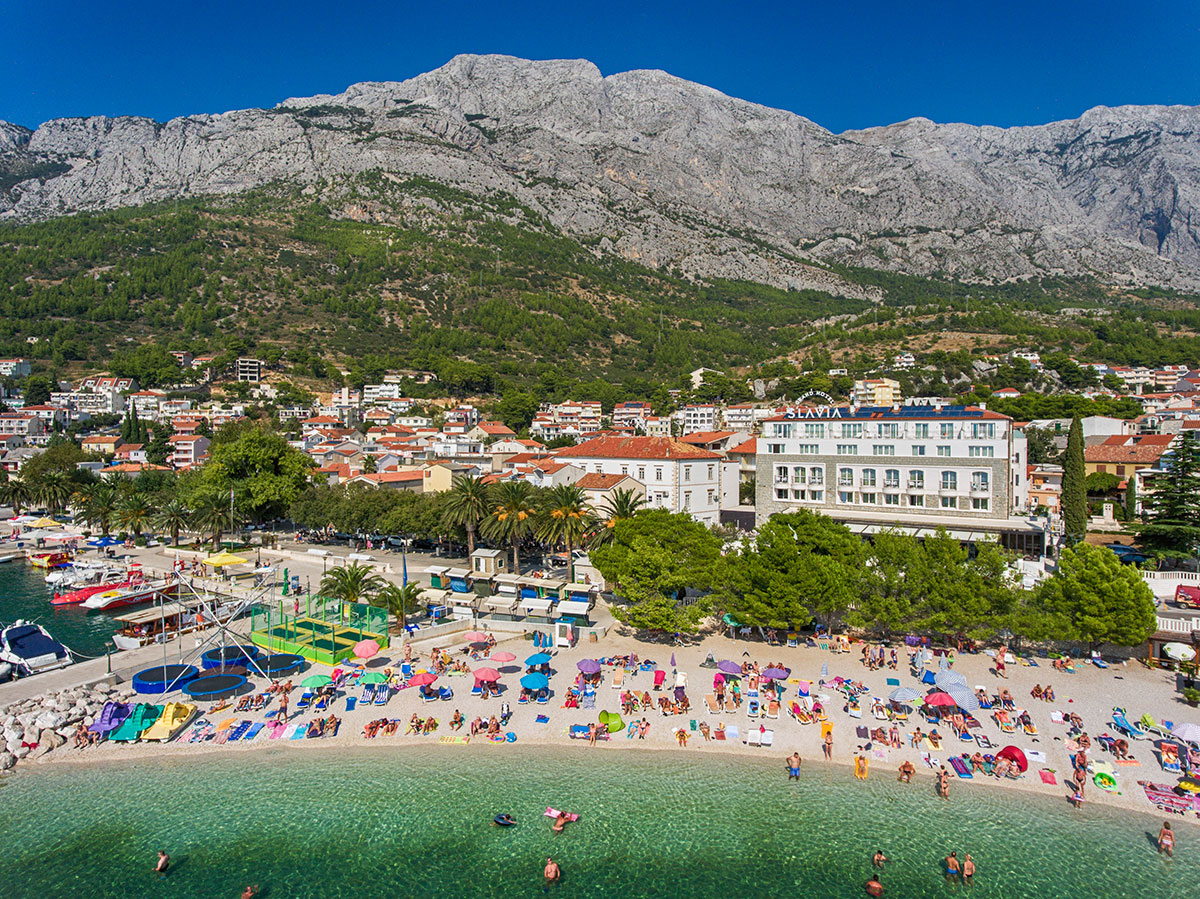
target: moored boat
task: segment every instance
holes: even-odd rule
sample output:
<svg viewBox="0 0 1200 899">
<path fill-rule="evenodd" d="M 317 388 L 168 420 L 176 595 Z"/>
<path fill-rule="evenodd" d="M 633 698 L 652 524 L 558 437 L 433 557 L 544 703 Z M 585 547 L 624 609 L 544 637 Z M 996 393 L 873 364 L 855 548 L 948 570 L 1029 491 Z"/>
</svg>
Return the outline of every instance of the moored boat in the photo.
<svg viewBox="0 0 1200 899">
<path fill-rule="evenodd" d="M 170 740 L 183 729 L 195 714 L 197 707 L 191 704 L 174 702 L 170 702 L 165 705 L 161 717 L 140 736 L 142 740 L 165 742 Z"/>
<path fill-rule="evenodd" d="M 70 666 L 74 660 L 69 650 L 61 643 L 53 639 L 47 630 L 40 625 L 19 619 L 14 624 L 0 627 L 0 662 L 8 663 L 19 677 Z"/>
<path fill-rule="evenodd" d="M 115 617 L 121 628 L 112 638 L 117 649 L 128 650 L 171 639 L 178 635 L 206 629 L 214 624 L 214 620 L 223 623 L 231 619 L 242 606 L 240 602 L 226 602 L 210 606 L 211 614 L 196 600 L 185 602 L 175 600 Z"/>
<path fill-rule="evenodd" d="M 128 605 L 150 602 L 161 596 L 168 597 L 173 595 L 177 586 L 175 582 L 164 580 L 153 582 L 144 582 L 130 586 L 120 586 L 99 592 L 87 598 L 81 603 L 82 607 L 89 610 L 98 611 Z"/>
<path fill-rule="evenodd" d="M 121 725 L 111 732 L 109 739 L 116 742 L 134 742 L 160 718 L 163 710 L 162 706 L 144 703 L 139 703 L 134 709 L 132 713 Z"/>
<path fill-rule="evenodd" d="M 43 551 L 34 551 L 29 553 L 28 557 L 31 564 L 35 567 L 50 569 L 59 567 L 70 563 L 72 559 L 70 552 L 54 551 L 49 552 Z"/>
</svg>

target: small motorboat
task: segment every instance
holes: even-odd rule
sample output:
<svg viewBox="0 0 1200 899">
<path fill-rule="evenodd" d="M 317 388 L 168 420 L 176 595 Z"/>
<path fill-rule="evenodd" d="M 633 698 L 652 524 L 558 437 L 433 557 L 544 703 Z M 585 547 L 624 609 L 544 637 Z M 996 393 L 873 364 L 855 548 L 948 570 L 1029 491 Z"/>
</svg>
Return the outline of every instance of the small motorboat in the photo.
<svg viewBox="0 0 1200 899">
<path fill-rule="evenodd" d="M 94 611 L 101 611 L 116 607 L 151 602 L 160 596 L 172 596 L 177 586 L 174 582 L 164 580 L 155 582 L 142 582 L 132 585 L 119 586 L 96 593 L 84 600 L 81 604 L 83 608 Z"/>
<path fill-rule="evenodd" d="M 46 629 L 40 625 L 19 619 L 14 624 L 0 627 L 0 662 L 8 663 L 17 676 L 26 676 L 73 665 L 74 660 L 69 650 L 61 643 L 53 639 Z"/>
<path fill-rule="evenodd" d="M 35 567 L 50 569 L 53 568 L 58 568 L 71 563 L 72 557 L 69 552 L 56 551 L 49 552 L 39 551 L 29 553 L 29 561 Z"/>
</svg>

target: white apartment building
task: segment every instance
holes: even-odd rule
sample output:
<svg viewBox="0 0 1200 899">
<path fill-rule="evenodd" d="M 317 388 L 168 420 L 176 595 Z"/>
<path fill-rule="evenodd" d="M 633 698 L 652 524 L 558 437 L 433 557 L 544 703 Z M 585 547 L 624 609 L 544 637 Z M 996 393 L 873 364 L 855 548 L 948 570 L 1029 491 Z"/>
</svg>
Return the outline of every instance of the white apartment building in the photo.
<svg viewBox="0 0 1200 899">
<path fill-rule="evenodd" d="M 682 425 L 682 434 L 686 434 L 701 431 L 714 431 L 718 429 L 719 421 L 719 407 L 714 404 L 694 404 L 685 406 L 678 414 Z"/>
<path fill-rule="evenodd" d="M 0 436 L 36 437 L 45 433 L 45 423 L 38 415 L 28 412 L 12 412 L 0 414 Z"/>
<path fill-rule="evenodd" d="M 672 436 L 672 425 L 671 418 L 666 416 L 649 416 L 645 423 L 645 431 L 647 436 L 662 437 L 668 437 Z"/>
<path fill-rule="evenodd" d="M 915 367 L 916 363 L 916 358 L 912 353 L 904 352 L 895 355 L 893 358 L 892 367 L 897 370 L 909 370 Z"/>
<path fill-rule="evenodd" d="M 615 404 L 612 415 L 612 423 L 614 427 L 629 427 L 640 433 L 644 431 L 646 420 L 653 414 L 651 405 L 645 402 L 637 401 L 629 401 Z"/>
<path fill-rule="evenodd" d="M 668 437 L 597 437 L 576 446 L 561 450 L 557 456 L 587 473 L 630 476 L 644 485 L 647 504 L 650 508 L 661 508 L 673 512 L 686 512 L 705 524 L 719 524 L 721 501 L 721 456 Z"/>
<path fill-rule="evenodd" d="M 0 376 L 6 377 L 17 378 L 17 379 L 27 377 L 31 372 L 31 364 L 26 360 L 22 358 L 14 358 L 12 359 L 0 359 Z"/>
<path fill-rule="evenodd" d="M 772 415 L 772 410 L 757 405 L 753 403 L 744 403 L 725 407 L 721 415 L 723 426 L 726 430 L 754 433 L 762 421 Z"/>
<path fill-rule="evenodd" d="M 1042 555 L 1045 537 L 1039 528 L 1013 515 L 1028 507 L 1026 440 L 1009 418 L 981 407 L 948 406 L 914 407 L 838 407 L 798 408 L 767 420 L 757 446 L 757 518 L 761 522 L 774 513 L 806 508 L 826 514 L 864 533 L 894 527 L 922 535 L 942 526 L 965 541 L 991 534 L 1019 553 Z"/>
<path fill-rule="evenodd" d="M 51 392 L 51 403 L 67 409 L 70 413 L 85 412 L 90 415 L 119 413 L 125 409 L 125 399 L 116 389 L 103 389 L 94 391 Z"/>
</svg>

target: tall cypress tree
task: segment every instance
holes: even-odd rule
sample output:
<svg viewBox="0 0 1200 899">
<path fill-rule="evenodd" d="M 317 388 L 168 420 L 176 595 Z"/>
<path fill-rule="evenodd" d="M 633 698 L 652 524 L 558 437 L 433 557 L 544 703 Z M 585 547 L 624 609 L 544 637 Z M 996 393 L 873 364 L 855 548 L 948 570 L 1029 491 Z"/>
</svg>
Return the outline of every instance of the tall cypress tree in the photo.
<svg viewBox="0 0 1200 899">
<path fill-rule="evenodd" d="M 1086 535 L 1087 519 L 1086 488 L 1085 484 L 1086 474 L 1084 455 L 1084 441 L 1080 419 L 1077 415 L 1073 418 L 1069 432 L 1065 457 L 1062 496 L 1062 503 L 1065 537 L 1068 546 L 1073 546 L 1083 541 Z"/>
<path fill-rule="evenodd" d="M 1200 543 L 1200 445 L 1192 433 L 1186 433 L 1170 458 L 1167 471 L 1152 480 L 1153 489 L 1143 499 L 1143 509 L 1147 522 L 1142 531 L 1143 542 L 1148 549 L 1166 555 L 1192 557 Z"/>
<path fill-rule="evenodd" d="M 1125 495 L 1125 516 L 1127 525 L 1131 525 L 1135 520 L 1137 516 L 1136 472 L 1129 474 L 1127 481 L 1127 485 Z"/>
</svg>

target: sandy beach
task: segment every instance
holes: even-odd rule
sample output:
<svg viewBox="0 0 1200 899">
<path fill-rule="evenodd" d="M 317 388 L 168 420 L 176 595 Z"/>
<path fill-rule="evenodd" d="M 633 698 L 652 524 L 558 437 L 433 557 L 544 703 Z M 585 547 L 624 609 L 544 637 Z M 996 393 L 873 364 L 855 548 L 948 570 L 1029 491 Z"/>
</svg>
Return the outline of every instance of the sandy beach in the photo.
<svg viewBox="0 0 1200 899">
<path fill-rule="evenodd" d="M 685 753 L 735 753 L 778 758 L 783 779 L 783 760 L 795 750 L 803 757 L 802 777 L 814 777 L 823 764 L 819 726 L 800 724 L 782 711 L 778 719 L 749 718 L 746 703 L 738 710 L 710 713 L 704 702 L 715 672 L 700 665 L 710 651 L 719 659 L 756 661 L 763 667 L 778 661 L 791 669 L 791 678 L 813 681 L 812 691 L 830 694 L 826 707 L 834 735 L 833 764 L 849 766 L 869 741 L 856 735 L 856 727 L 891 726 L 871 717 L 866 696 L 861 720 L 843 711 L 844 697 L 816 686 L 825 663 L 830 675 L 863 682 L 873 696 L 884 697 L 894 688 L 885 684 L 888 677 L 925 692 L 901 656 L 899 670 L 866 670 L 857 651 L 839 654 L 812 648 L 790 648 L 713 636 L 687 647 L 647 644 L 615 630 L 601 642 L 555 651 L 549 705 L 518 705 L 518 665 L 535 650 L 527 639 L 501 639 L 495 651 L 508 650 L 518 658 L 505 669 L 503 697 L 484 700 L 470 696 L 471 676 L 444 675 L 437 684 L 454 688 L 452 701 L 422 702 L 415 687 L 395 691 L 386 706 L 347 709 L 343 696 L 358 696 L 358 686 L 341 692 L 331 708 L 343 722 L 337 736 L 302 740 L 270 740 L 264 729 L 252 743 L 103 744 L 82 750 L 60 749 L 21 767 L 219 754 L 230 757 L 267 748 L 287 753 L 342 747 L 359 747 L 385 753 L 397 746 L 430 746 L 448 753 L 505 752 L 479 735 L 468 745 L 439 743 L 441 736 L 469 734 L 468 726 L 454 732 L 448 726 L 455 709 L 467 720 L 497 714 L 505 698 L 514 712 L 508 727 L 523 750 L 534 744 L 567 747 L 582 754 L 633 748 Z M 1076 661 L 1074 674 L 1055 671 L 1044 658 L 1037 667 L 1009 664 L 1007 681 L 996 678 L 989 655 L 957 655 L 954 666 L 973 688 L 981 684 L 992 694 L 1007 686 L 1020 708 L 1027 709 L 1039 733 L 1035 738 L 1020 732 L 1005 736 L 986 709 L 975 714 L 995 748 L 1011 744 L 1027 752 L 1044 753 L 1044 762 L 1031 756 L 1029 770 L 1018 780 L 976 776 L 970 780 L 951 777 L 950 803 L 968 801 L 979 787 L 1026 790 L 1067 802 L 1070 767 L 1066 725 L 1052 722 L 1051 712 L 1078 713 L 1094 744 L 1090 759 L 1112 761 L 1094 739 L 1109 732 L 1113 705 L 1126 707 L 1133 722 L 1147 711 L 1159 721 L 1197 720 L 1200 716 L 1176 699 L 1173 674 L 1149 669 L 1136 662 L 1118 663 L 1105 670 Z M 602 709 L 621 713 L 620 690 L 612 688 L 614 668 L 605 667 L 594 710 L 561 707 L 581 659 L 622 655 L 633 652 L 667 670 L 669 690 L 672 669 L 687 673 L 691 710 L 687 715 L 663 716 L 656 707 L 642 713 L 651 725 L 644 741 L 620 732 L 594 746 L 568 737 L 569 725 L 591 723 Z M 930 726 L 914 713 L 900 727 L 903 747 L 880 749 L 877 743 L 864 753 L 870 760 L 869 778 L 896 778 L 899 765 L 907 759 L 917 768 L 912 789 L 933 790 L 933 770 L 922 761 L 922 750 L 945 763 L 949 756 L 977 750 L 942 726 L 942 750 L 909 747 L 908 734 L 918 725 L 927 733 Z M 1162 772 L 1152 740 L 1130 741 L 1130 753 L 1137 764 L 1116 766 L 1118 793 L 1108 793 L 1089 783 L 1081 816 L 1094 803 L 1157 814 L 1136 781 L 1174 782 L 1175 777 Z M 740 739 L 706 742 L 690 722 L 738 726 Z M 362 729 L 369 721 L 383 717 L 401 720 L 395 735 L 365 739 Z M 412 714 L 437 717 L 440 727 L 431 735 L 403 735 Z M 403 642 L 396 641 L 370 664 L 371 671 L 391 667 L 403 657 Z M 657 701 L 651 673 L 625 674 L 624 690 L 649 691 Z M 231 708 L 210 716 L 214 724 L 227 718 L 262 720 L 277 707 L 274 702 L 262 712 L 238 714 Z M 771 747 L 746 745 L 746 733 L 761 726 L 775 732 Z M 433 642 L 412 642 L 416 669 L 425 668 Z M 1048 703 L 1029 697 L 1034 684 L 1053 685 L 1057 701 Z M 289 721 L 311 721 L 316 715 L 295 711 L 299 688 L 291 696 Z M 674 733 L 682 726 L 690 733 L 686 748 L 679 747 Z M 313 665 L 295 682 L 314 673 L 330 673 L 328 666 Z M 1052 771 L 1058 784 L 1044 784 L 1039 773 Z M 796 695 L 796 684 L 789 682 L 784 704 Z M 448 647 L 463 659 L 461 643 Z M 538 714 L 548 717 L 548 723 L 535 723 Z M 488 663 L 467 661 L 474 669 Z"/>
</svg>

